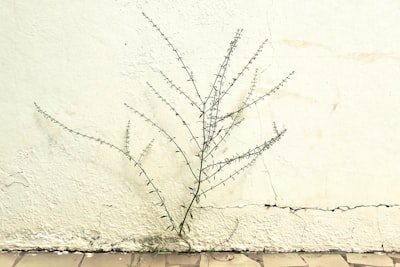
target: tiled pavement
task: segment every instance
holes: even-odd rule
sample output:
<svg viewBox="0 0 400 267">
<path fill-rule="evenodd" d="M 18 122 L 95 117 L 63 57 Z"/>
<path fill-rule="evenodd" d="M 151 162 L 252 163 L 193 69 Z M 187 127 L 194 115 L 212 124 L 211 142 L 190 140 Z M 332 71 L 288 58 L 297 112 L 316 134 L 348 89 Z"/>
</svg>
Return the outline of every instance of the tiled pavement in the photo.
<svg viewBox="0 0 400 267">
<path fill-rule="evenodd" d="M 268 254 L 244 253 L 204 253 L 182 254 L 139 254 L 117 253 L 27 253 L 20 252 L 10 253 L 0 253 L 0 267 L 149 267 L 226 267 L 230 266 L 243 267 L 400 267 L 400 253 L 359 254 L 353 253 L 324 254 L 322 253 L 290 253 Z"/>
</svg>

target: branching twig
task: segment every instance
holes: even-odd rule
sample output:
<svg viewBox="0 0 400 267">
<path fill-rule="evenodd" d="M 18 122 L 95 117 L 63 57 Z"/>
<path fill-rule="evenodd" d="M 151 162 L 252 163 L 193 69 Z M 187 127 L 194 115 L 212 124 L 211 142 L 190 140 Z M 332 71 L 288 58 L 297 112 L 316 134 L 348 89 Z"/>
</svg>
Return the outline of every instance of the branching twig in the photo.
<svg viewBox="0 0 400 267">
<path fill-rule="evenodd" d="M 178 94 L 182 95 L 189 101 L 191 105 L 197 108 L 199 112 L 202 112 L 202 110 L 197 102 L 195 101 L 183 91 L 182 91 L 180 87 L 179 87 L 169 78 L 166 75 L 163 71 L 160 71 L 160 73 L 163 77 L 167 84 L 176 91 L 178 92 Z"/>
<path fill-rule="evenodd" d="M 241 37 L 243 29 L 238 29 L 235 34 L 234 38 L 230 43 L 227 53 L 224 57 L 222 64 L 221 64 L 217 74 L 214 76 L 216 76 L 209 93 L 204 102 L 205 107 L 210 99 L 211 99 L 210 107 L 203 113 L 200 115 L 206 114 L 208 122 L 207 129 L 207 143 L 206 150 L 212 141 L 213 141 L 215 132 L 217 125 L 215 122 L 219 114 L 219 106 L 222 100 L 222 96 L 221 98 L 223 87 L 222 89 L 224 79 L 226 78 L 226 72 L 228 68 L 232 55 L 237 46 L 237 43 Z"/>
<path fill-rule="evenodd" d="M 199 150 L 200 149 L 201 149 L 200 145 L 197 140 L 197 139 L 196 135 L 195 137 L 190 127 L 186 121 L 180 114 L 164 97 L 148 82 L 147 83 L 147 84 L 151 90 L 157 97 L 159 99 L 177 116 L 181 121 L 184 126 L 188 131 L 191 137 L 191 141 L 192 139 L 196 144 Z"/>
<path fill-rule="evenodd" d="M 226 166 L 231 164 L 235 162 L 239 162 L 244 159 L 253 158 L 257 157 L 263 153 L 266 150 L 270 149 L 276 142 L 280 140 L 287 130 L 285 129 L 280 132 L 274 137 L 269 140 L 262 143 L 243 153 L 235 155 L 222 161 L 221 161 L 207 165 L 203 170 L 205 171 L 209 169 L 218 168 L 213 173 L 205 177 L 202 181 L 208 180 L 213 177 L 218 173 L 223 170 Z"/>
<path fill-rule="evenodd" d="M 229 180 L 233 179 L 238 175 L 253 165 L 256 161 L 258 157 L 259 156 L 255 157 L 251 160 L 251 161 L 240 168 L 241 169 L 236 170 L 231 174 L 227 177 L 223 179 L 218 183 L 211 186 L 205 190 L 204 190 L 198 195 L 199 197 L 204 195 L 208 192 L 212 190 L 213 190 L 221 185 L 225 185 L 225 183 Z"/>
<path fill-rule="evenodd" d="M 258 69 L 256 69 L 251 85 L 246 97 L 241 106 L 242 107 L 238 109 L 240 110 L 234 114 L 233 113 L 233 118 L 229 126 L 227 127 L 222 127 L 217 133 L 215 137 L 216 138 L 219 134 L 223 132 L 223 134 L 219 140 L 219 141 L 215 142 L 213 147 L 211 147 L 205 157 L 205 158 L 209 157 L 213 153 L 226 138 L 230 133 L 233 128 L 234 127 L 239 125 L 241 121 L 238 121 L 239 115 L 244 111 L 243 107 L 247 105 L 251 98 L 255 89 L 256 84 L 258 75 Z"/>
<path fill-rule="evenodd" d="M 283 79 L 282 79 L 280 83 L 266 93 L 249 103 L 232 112 L 230 112 L 218 118 L 217 122 L 219 122 L 225 120 L 225 119 L 234 115 L 237 113 L 241 112 L 246 109 L 265 99 L 267 97 L 278 91 L 291 77 L 294 73 L 294 71 L 292 71 Z"/>
<path fill-rule="evenodd" d="M 143 12 L 142 11 L 142 15 L 151 23 L 153 27 L 162 37 L 167 43 L 167 44 L 177 56 L 177 60 L 181 63 L 183 69 L 184 69 L 187 74 L 189 78 L 188 79 L 192 84 L 195 91 L 199 99 L 199 100 L 203 100 L 199 93 L 199 91 L 195 82 L 194 78 L 193 73 L 185 63 L 182 57 L 176 48 L 170 41 L 169 39 L 153 21 L 150 17 L 149 17 Z"/>
<path fill-rule="evenodd" d="M 54 118 L 45 111 L 35 102 L 33 102 L 38 112 L 44 117 L 53 123 L 70 133 L 90 140 L 100 144 L 101 145 L 105 145 L 123 155 L 130 161 L 131 161 L 139 168 L 141 172 L 145 177 L 147 181 L 147 185 L 152 187 L 151 193 L 155 192 L 160 201 L 160 206 L 164 208 L 165 215 L 161 216 L 168 218 L 170 223 L 170 227 L 173 231 L 177 232 L 177 228 L 174 220 L 167 207 L 165 203 L 165 198 L 161 195 L 161 191 L 157 188 L 153 181 L 148 175 L 144 168 L 140 165 L 138 161 L 133 158 L 130 154 L 117 146 L 105 140 L 81 133 L 72 129 L 68 127 L 64 124 Z"/>
<path fill-rule="evenodd" d="M 144 114 L 131 106 L 125 103 L 124 104 L 125 106 L 133 112 L 138 115 L 151 125 L 156 128 L 167 137 L 168 141 L 173 143 L 178 150 L 179 154 L 183 157 L 186 164 L 194 178 L 197 179 L 197 177 L 192 168 L 191 164 L 181 146 L 176 142 L 174 137 L 173 137 L 169 134 L 161 127 L 156 123 L 149 118 Z"/>
</svg>

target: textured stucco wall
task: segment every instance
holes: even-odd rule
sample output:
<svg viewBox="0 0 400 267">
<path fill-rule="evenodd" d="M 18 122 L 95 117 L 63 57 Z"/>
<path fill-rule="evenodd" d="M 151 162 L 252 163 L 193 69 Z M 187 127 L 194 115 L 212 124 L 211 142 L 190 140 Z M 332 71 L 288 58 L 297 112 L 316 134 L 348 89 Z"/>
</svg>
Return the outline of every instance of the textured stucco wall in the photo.
<svg viewBox="0 0 400 267">
<path fill-rule="evenodd" d="M 148 90 L 145 81 L 151 81 L 180 109 L 191 114 L 188 106 L 165 86 L 156 71 L 162 69 L 184 88 L 189 88 L 185 75 L 173 54 L 140 13 L 144 11 L 153 18 L 179 49 L 194 73 L 202 93 L 206 92 L 236 28 L 243 28 L 244 32 L 232 63 L 231 74 L 239 70 L 266 36 L 270 39 L 255 65 L 261 72 L 256 94 L 264 93 L 294 69 L 296 73 L 282 91 L 246 112 L 247 125 L 232 136 L 230 150 L 241 149 L 272 136 L 272 121 L 288 129 L 286 136 L 241 177 L 210 193 L 195 209 L 189 240 L 195 250 L 220 249 L 283 251 L 303 250 L 309 251 L 344 250 L 349 251 L 400 250 L 399 151 L 400 73 L 400 3 L 396 1 L 250 1 L 162 1 L 130 0 L 100 1 L 22 1 L 0 0 L 0 249 L 48 249 L 95 250 L 101 249 L 150 250 L 158 248 L 185 250 L 187 244 L 175 241 L 174 235 L 165 231 L 165 221 L 159 219 L 160 209 L 153 206 L 157 199 L 148 194 L 144 178 L 118 153 L 68 133 L 47 121 L 34 110 L 33 101 L 37 102 L 52 115 L 73 129 L 123 145 L 126 122 L 132 120 L 132 151 L 140 150 L 153 137 L 157 139 L 146 162 L 175 213 L 177 203 L 187 200 L 187 180 L 176 166 L 180 163 L 168 141 L 121 105 L 125 102 L 142 110 L 168 129 L 174 129 L 177 122 Z M 250 84 L 250 71 L 236 88 L 239 94 Z M 188 138 L 178 131 L 177 138 Z"/>
</svg>

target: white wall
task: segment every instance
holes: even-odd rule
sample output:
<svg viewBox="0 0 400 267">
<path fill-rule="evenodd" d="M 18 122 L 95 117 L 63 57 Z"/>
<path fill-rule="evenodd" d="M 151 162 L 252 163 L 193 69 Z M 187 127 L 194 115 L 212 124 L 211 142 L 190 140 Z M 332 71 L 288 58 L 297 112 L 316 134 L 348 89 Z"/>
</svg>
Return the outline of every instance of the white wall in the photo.
<svg viewBox="0 0 400 267">
<path fill-rule="evenodd" d="M 155 197 L 148 194 L 145 180 L 122 156 L 108 148 L 70 134 L 43 118 L 34 108 L 34 100 L 55 117 L 73 129 L 123 145 L 125 127 L 128 120 L 132 122 L 131 150 L 137 153 L 154 137 L 156 141 L 146 160 L 147 167 L 164 193 L 172 211 L 179 213 L 178 203 L 189 200 L 185 187 L 190 181 L 182 172 L 181 159 L 174 154 L 174 148 L 155 130 L 126 109 L 122 103 L 126 102 L 148 114 L 167 129 L 174 130 L 179 123 L 147 89 L 146 80 L 151 82 L 193 120 L 197 120 L 183 100 L 166 87 L 156 71 L 162 69 L 186 89 L 191 90 L 183 71 L 171 51 L 142 15 L 143 11 L 153 18 L 179 49 L 194 73 L 202 94 L 206 93 L 227 47 L 237 28 L 245 28 L 233 61 L 231 73 L 239 70 L 266 36 L 270 40 L 254 66 L 261 72 L 256 94 L 264 93 L 294 69 L 296 74 L 279 93 L 246 112 L 248 124 L 229 139 L 229 149 L 239 151 L 272 136 L 272 121 L 288 129 L 286 136 L 241 177 L 213 191 L 196 207 L 189 240 L 195 250 L 220 249 L 283 251 L 303 250 L 310 251 L 344 250 L 349 251 L 400 250 L 399 139 L 400 89 L 400 50 L 399 45 L 400 5 L 399 1 L 250 1 L 156 1 L 137 0 L 93 1 L 16 1 L 0 0 L 0 249 L 27 249 L 40 248 L 90 250 L 106 249 L 147 250 L 158 248 L 185 250 L 185 243 L 175 241 L 173 233 L 164 231 L 167 222 L 159 219 L 161 210 L 154 207 Z M 249 71 L 236 88 L 239 94 L 248 87 L 251 77 Z M 182 131 L 173 131 L 178 138 L 188 140 Z"/>
</svg>

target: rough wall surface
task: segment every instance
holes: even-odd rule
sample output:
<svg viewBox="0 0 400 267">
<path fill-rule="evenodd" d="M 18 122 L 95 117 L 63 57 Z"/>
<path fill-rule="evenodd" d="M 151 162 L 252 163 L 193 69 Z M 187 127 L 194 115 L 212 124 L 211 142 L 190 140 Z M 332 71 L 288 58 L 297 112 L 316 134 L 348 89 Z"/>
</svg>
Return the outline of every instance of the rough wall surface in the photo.
<svg viewBox="0 0 400 267">
<path fill-rule="evenodd" d="M 50 114 L 75 130 L 123 145 L 127 120 L 132 122 L 131 146 L 133 151 L 140 151 L 153 137 L 155 141 L 145 160 L 173 211 L 178 213 L 177 203 L 187 201 L 187 180 L 179 167 L 182 163 L 167 139 L 123 107 L 125 102 L 143 111 L 168 130 L 180 123 L 149 91 L 146 82 L 151 81 L 178 108 L 186 112 L 195 123 L 189 106 L 166 86 L 157 71 L 162 70 L 185 88 L 190 88 L 186 76 L 172 51 L 142 15 L 143 11 L 156 22 L 179 50 L 195 75 L 201 93 L 206 93 L 237 27 L 244 29 L 231 68 L 231 74 L 241 69 L 266 36 L 269 41 L 252 68 L 258 68 L 260 74 L 255 95 L 262 95 L 293 70 L 297 71 L 290 81 L 276 94 L 255 106 L 245 114 L 247 125 L 230 137 L 228 151 L 247 147 L 268 138 L 272 132 L 272 121 L 289 130 L 284 138 L 259 158 L 255 165 L 240 177 L 210 192 L 194 209 L 189 240 L 194 250 L 216 250 L 317 251 L 340 250 L 349 251 L 400 250 L 400 218 L 399 173 L 400 147 L 398 123 L 400 111 L 400 50 L 399 45 L 400 5 L 399 1 L 250 1 L 200 1 L 190 0 L 168 1 L 125 0 L 105 1 L 21 1 L 1 0 L 0 8 L 0 249 L 139 250 L 187 250 L 187 245 L 167 230 L 156 203 L 139 171 L 116 152 L 63 130 L 36 113 L 33 101 L 37 102 Z M 251 71 L 242 78 L 236 89 L 239 95 L 251 82 Z M 185 140 L 189 138 L 178 131 L 176 137 Z"/>
</svg>

